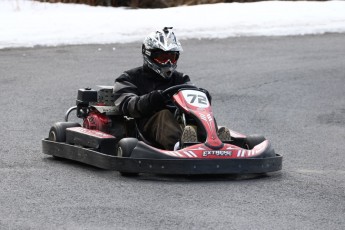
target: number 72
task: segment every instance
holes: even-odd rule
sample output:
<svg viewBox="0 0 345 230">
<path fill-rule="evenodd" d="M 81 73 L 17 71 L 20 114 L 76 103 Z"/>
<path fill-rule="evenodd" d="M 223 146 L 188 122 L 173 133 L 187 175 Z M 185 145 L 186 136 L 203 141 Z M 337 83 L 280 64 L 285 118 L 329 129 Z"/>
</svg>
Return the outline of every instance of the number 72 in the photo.
<svg viewBox="0 0 345 230">
<path fill-rule="evenodd" d="M 193 104 L 196 100 L 197 98 L 197 102 L 200 104 L 208 105 L 207 104 L 207 99 L 206 97 L 202 95 L 192 94 L 188 94 L 187 97 L 191 97 L 191 99 L 190 103 Z"/>
</svg>

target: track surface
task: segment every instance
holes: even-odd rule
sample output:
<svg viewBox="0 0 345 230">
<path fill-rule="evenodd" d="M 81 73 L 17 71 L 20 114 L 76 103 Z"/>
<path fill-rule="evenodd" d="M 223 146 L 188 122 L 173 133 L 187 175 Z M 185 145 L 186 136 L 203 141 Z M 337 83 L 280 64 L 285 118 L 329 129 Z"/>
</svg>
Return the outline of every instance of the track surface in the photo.
<svg viewBox="0 0 345 230">
<path fill-rule="evenodd" d="M 345 229 L 345 159 L 344 155 L 345 125 L 345 34 L 329 34 L 320 36 L 235 38 L 220 40 L 192 40 L 182 41 L 185 50 L 179 62 L 179 70 L 189 74 L 196 85 L 209 89 L 213 97 L 213 109 L 219 122 L 245 134 L 262 134 L 271 140 L 276 152 L 284 156 L 283 171 L 262 177 L 246 176 L 186 177 L 148 175 L 132 178 L 121 177 L 117 172 L 103 170 L 64 160 L 57 160 L 41 153 L 41 139 L 47 136 L 50 126 L 56 121 L 62 121 L 66 110 L 75 103 L 78 88 L 99 85 L 112 85 L 115 77 L 128 68 L 141 65 L 140 44 L 95 45 L 24 49 L 12 49 L 0 50 L 1 133 L 0 144 L 0 229 Z"/>
</svg>

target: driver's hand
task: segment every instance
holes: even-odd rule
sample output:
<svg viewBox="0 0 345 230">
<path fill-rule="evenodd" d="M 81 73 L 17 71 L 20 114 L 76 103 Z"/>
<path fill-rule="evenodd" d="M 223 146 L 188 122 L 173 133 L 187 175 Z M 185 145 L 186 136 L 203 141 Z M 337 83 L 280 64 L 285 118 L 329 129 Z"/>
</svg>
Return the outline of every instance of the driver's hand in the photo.
<svg viewBox="0 0 345 230">
<path fill-rule="evenodd" d="M 163 96 L 162 91 L 163 90 L 155 90 L 149 93 L 149 98 L 150 104 L 156 107 L 157 108 L 164 107 L 166 103 L 166 98 Z"/>
</svg>

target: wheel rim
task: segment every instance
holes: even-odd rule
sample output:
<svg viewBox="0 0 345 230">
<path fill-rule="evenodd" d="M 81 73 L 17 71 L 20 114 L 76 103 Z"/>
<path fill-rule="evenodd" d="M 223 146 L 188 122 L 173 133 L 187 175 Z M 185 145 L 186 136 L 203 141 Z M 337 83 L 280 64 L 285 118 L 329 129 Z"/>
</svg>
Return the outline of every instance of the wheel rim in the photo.
<svg viewBox="0 0 345 230">
<path fill-rule="evenodd" d="M 121 147 L 119 147 L 117 152 L 117 156 L 122 157 L 123 155 L 123 151 Z"/>
<path fill-rule="evenodd" d="M 56 133 L 53 131 L 52 130 L 49 134 L 49 140 L 54 141 L 56 141 Z"/>
</svg>

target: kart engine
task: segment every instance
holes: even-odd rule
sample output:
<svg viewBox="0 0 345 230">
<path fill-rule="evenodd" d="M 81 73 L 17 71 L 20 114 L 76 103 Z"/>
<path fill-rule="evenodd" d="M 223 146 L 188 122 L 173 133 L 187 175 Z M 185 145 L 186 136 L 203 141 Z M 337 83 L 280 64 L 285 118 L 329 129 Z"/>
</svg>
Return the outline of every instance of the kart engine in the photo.
<svg viewBox="0 0 345 230">
<path fill-rule="evenodd" d="M 112 122 L 110 118 L 105 115 L 100 113 L 97 111 L 91 111 L 87 117 L 83 120 L 83 127 L 89 129 L 94 130 L 98 130 L 103 132 L 108 133 L 110 128 L 111 128 Z"/>
<path fill-rule="evenodd" d="M 98 130 L 103 132 L 108 133 L 112 125 L 112 121 L 109 117 L 93 108 L 89 105 L 104 105 L 111 104 L 111 100 L 104 99 L 104 96 L 110 97 L 112 90 L 108 89 L 103 89 L 98 92 L 90 88 L 87 88 L 78 90 L 77 107 L 77 116 L 83 119 L 83 127 L 89 129 L 94 130 Z"/>
</svg>

